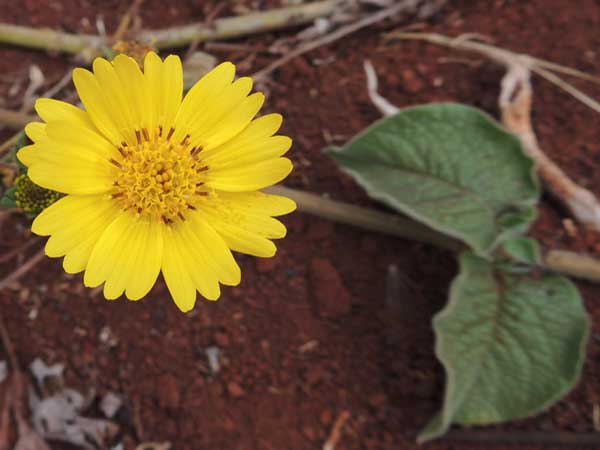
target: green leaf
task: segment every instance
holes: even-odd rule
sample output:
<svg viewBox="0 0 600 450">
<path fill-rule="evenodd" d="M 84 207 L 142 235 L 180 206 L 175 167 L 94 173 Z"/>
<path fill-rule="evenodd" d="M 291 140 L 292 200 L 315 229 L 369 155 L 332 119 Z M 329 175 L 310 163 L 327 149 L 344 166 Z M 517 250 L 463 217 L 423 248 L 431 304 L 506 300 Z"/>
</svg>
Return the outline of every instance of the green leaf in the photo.
<svg viewBox="0 0 600 450">
<path fill-rule="evenodd" d="M 567 278 L 552 274 L 545 274 L 536 278 L 508 273 L 495 267 L 486 260 L 468 252 L 460 256 L 460 273 L 451 286 L 449 304 L 433 319 L 436 336 L 436 353 L 446 369 L 447 379 L 443 408 L 419 436 L 420 443 L 435 438 L 445 433 L 451 424 L 490 424 L 529 416 L 546 408 L 559 399 L 575 385 L 581 372 L 590 325 L 577 289 Z"/>
<path fill-rule="evenodd" d="M 535 240 L 527 237 L 518 237 L 504 241 L 500 250 L 511 260 L 515 262 L 530 265 L 539 265 L 541 262 L 541 252 L 539 243 Z"/>
<path fill-rule="evenodd" d="M 0 206 L 9 207 L 7 208 L 12 208 L 16 207 L 15 191 L 15 187 L 10 187 L 12 188 L 7 189 L 4 193 L 0 199 Z"/>
<path fill-rule="evenodd" d="M 404 110 L 395 115 L 378 121 L 341 149 L 326 149 L 327 153 L 373 197 L 437 230 L 462 240 L 473 248 L 479 255 L 488 255 L 501 240 L 520 234 L 526 230 L 535 216 L 534 206 L 539 196 L 539 188 L 532 160 L 524 154 L 517 138 L 505 131 L 491 118 L 477 109 L 459 104 L 429 104 Z"/>
</svg>

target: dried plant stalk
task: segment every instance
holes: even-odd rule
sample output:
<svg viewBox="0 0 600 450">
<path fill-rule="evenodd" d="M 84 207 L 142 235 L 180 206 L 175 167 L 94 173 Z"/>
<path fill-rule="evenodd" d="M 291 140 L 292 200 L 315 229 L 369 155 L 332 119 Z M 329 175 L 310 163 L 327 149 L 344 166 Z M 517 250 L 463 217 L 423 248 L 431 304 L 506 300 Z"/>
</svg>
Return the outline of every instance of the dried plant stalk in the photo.
<svg viewBox="0 0 600 450">
<path fill-rule="evenodd" d="M 530 81 L 530 70 L 522 64 L 516 62 L 511 65 L 502 81 L 502 87 L 499 102 L 503 123 L 507 129 L 519 137 L 524 149 L 536 162 L 538 172 L 545 183 L 547 189 L 565 205 L 576 219 L 589 228 L 600 231 L 600 204 L 592 192 L 578 185 L 565 174 L 540 148 L 531 123 L 531 109 L 533 92 Z"/>
<path fill-rule="evenodd" d="M 331 15 L 344 0 L 324 0 L 248 14 L 247 15 L 217 19 L 210 26 L 203 23 L 197 23 L 158 30 L 145 30 L 133 37 L 141 41 L 151 43 L 158 49 L 171 48 L 184 46 L 194 41 L 198 42 L 228 39 L 274 30 L 287 28 L 309 23 L 317 18 Z M 89 61 L 102 54 L 102 47 L 110 47 L 111 43 L 109 38 L 86 34 L 74 34 L 46 29 L 38 29 L 16 25 L 0 23 L 0 43 L 10 44 L 39 49 L 57 51 L 80 55 L 84 60 Z"/>
</svg>

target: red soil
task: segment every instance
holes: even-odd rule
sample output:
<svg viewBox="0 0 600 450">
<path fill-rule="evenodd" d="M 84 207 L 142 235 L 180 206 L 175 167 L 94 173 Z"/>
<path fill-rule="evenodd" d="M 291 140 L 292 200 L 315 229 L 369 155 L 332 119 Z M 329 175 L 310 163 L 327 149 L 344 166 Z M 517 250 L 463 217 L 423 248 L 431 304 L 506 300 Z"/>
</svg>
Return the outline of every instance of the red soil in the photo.
<svg viewBox="0 0 600 450">
<path fill-rule="evenodd" d="M 239 288 L 226 288 L 219 303 L 200 302 L 193 313 L 183 316 L 171 302 L 162 281 L 143 302 L 108 302 L 82 288 L 81 277 L 64 275 L 57 260 L 46 260 L 10 291 L 0 293 L 0 306 L 24 366 L 38 355 L 48 362 L 66 363 L 69 381 L 76 386 L 121 392 L 139 409 L 145 440 L 170 440 L 176 449 L 320 449 L 337 417 L 345 410 L 351 415 L 336 449 L 415 449 L 414 437 L 440 405 L 444 374 L 434 356 L 430 318 L 445 304 L 447 288 L 456 270 L 454 256 L 429 246 L 369 233 L 297 213 L 283 219 L 290 235 L 280 243 L 277 257 L 269 261 L 239 256 L 244 280 Z M 478 106 L 494 115 L 502 69 L 482 59 L 420 42 L 385 41 L 382 34 L 395 28 L 392 22 L 368 29 L 290 62 L 275 75 L 267 108 L 285 114 L 284 132 L 296 139 L 291 155 L 297 165 L 288 185 L 373 207 L 378 207 L 320 151 L 331 142 L 340 144 L 379 117 L 366 95 L 362 61 L 368 57 L 380 75 L 380 91 L 399 107 L 446 99 Z M 600 70 L 600 3 L 590 0 L 573 3 L 560 0 L 456 0 L 423 28 L 453 36 L 470 31 L 492 37 L 496 44 L 597 74 Z M 597 114 L 546 82 L 535 79 L 534 121 L 542 147 L 575 179 L 600 196 L 600 130 Z M 547 412 L 509 427 L 593 431 L 592 406 L 600 401 L 600 286 L 578 282 L 594 324 L 583 379 L 575 391 Z M 114 30 L 129 2 L 80 0 L 11 2 L 0 0 L 0 21 L 93 33 L 96 16 L 103 15 L 108 31 Z M 39 64 L 51 85 L 70 67 L 69 58 L 0 45 L 0 93 L 7 107 L 16 105 L 23 88 L 7 98 L 13 79 L 25 77 L 31 63 Z M 570 237 L 561 223 L 567 214 L 552 200 L 545 197 L 532 234 L 548 246 L 599 253 L 600 237 L 579 228 L 577 237 Z M 218 3 L 196 0 L 146 1 L 140 17 L 146 27 L 160 27 L 199 20 Z M 386 270 L 391 263 L 398 266 L 404 289 L 400 311 L 391 310 L 384 305 Z M 10 250 L 26 239 L 26 219 L 6 223 L 0 236 L 0 251 Z M 261 53 L 249 60 L 247 51 L 216 54 L 239 63 L 248 75 L 263 67 L 274 57 Z M 213 344 L 222 349 L 222 371 L 215 376 L 209 375 L 204 349 Z M 258 36 L 243 41 L 257 49 L 265 48 L 284 33 Z M 108 326 L 118 341 L 114 347 L 100 341 L 99 333 Z M 432 449 L 493 447 L 434 443 Z M 600 87 L 583 85 L 592 96 L 600 97 Z M 220 14 L 233 13 L 233 3 Z"/>
</svg>

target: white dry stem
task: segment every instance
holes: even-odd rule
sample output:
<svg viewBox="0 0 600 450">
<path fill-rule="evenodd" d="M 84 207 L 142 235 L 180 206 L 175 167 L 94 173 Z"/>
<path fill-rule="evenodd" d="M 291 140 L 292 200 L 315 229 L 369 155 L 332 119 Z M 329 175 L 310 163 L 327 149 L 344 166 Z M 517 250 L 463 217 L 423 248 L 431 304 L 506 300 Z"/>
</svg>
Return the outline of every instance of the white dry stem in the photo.
<svg viewBox="0 0 600 450">
<path fill-rule="evenodd" d="M 396 114 L 400 109 L 394 105 L 378 93 L 378 78 L 372 63 L 367 59 L 363 64 L 367 81 L 367 89 L 369 97 L 372 102 L 377 108 L 383 116 L 388 116 Z"/>
<path fill-rule="evenodd" d="M 22 112 L 26 112 L 31 110 L 37 98 L 36 93 L 45 83 L 45 78 L 43 73 L 37 65 L 34 64 L 29 67 L 29 84 L 26 90 L 23 95 L 21 110 Z"/>
<path fill-rule="evenodd" d="M 61 378 L 64 371 L 64 364 L 57 364 L 49 366 L 42 360 L 38 356 L 30 365 L 30 370 L 34 376 L 38 385 L 40 388 L 44 386 L 44 383 L 47 378 Z"/>
<path fill-rule="evenodd" d="M 584 72 L 549 61 L 531 56 L 531 55 L 518 53 L 485 43 L 474 41 L 483 39 L 481 35 L 474 33 L 466 33 L 454 38 L 434 33 L 395 32 L 387 35 L 388 39 L 420 40 L 460 50 L 479 53 L 500 64 L 509 67 L 515 63 L 520 64 L 552 83 L 595 111 L 600 113 L 600 103 L 553 73 L 559 73 L 571 76 L 595 83 L 600 85 L 600 78 L 588 74 Z M 490 40 L 483 36 L 484 40 Z"/>
<path fill-rule="evenodd" d="M 499 101 L 503 123 L 508 130 L 518 136 L 526 153 L 534 159 L 538 171 L 548 190 L 562 202 L 579 222 L 592 229 L 600 232 L 600 204 L 593 193 L 572 181 L 543 151 L 539 146 L 537 139 L 532 127 L 531 120 L 532 91 L 529 68 L 515 60 L 508 68 L 508 71 L 502 80 Z"/>
</svg>

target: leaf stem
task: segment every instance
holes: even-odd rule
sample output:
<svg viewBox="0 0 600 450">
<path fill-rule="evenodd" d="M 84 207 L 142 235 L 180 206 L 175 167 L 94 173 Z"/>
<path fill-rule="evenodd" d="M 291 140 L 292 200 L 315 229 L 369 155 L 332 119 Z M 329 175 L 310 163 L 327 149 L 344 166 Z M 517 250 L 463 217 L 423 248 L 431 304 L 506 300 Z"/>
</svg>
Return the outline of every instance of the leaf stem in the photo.
<svg viewBox="0 0 600 450">
<path fill-rule="evenodd" d="M 376 211 L 321 197 L 317 195 L 277 185 L 264 190 L 271 194 L 286 196 L 294 200 L 300 211 L 334 221 L 377 232 L 411 240 L 432 244 L 444 249 L 456 252 L 466 248 L 463 244 L 455 240 L 398 215 Z"/>
<path fill-rule="evenodd" d="M 396 214 L 381 212 L 329 199 L 313 194 L 277 185 L 264 190 L 270 194 L 281 195 L 291 198 L 296 202 L 299 211 L 341 223 L 372 231 L 429 244 L 454 252 L 459 252 L 467 248 L 464 244 L 416 222 L 402 217 Z M 589 256 L 573 252 L 560 250 L 548 250 L 543 258 L 542 269 L 558 272 L 570 276 L 595 282 L 600 282 L 600 261 Z"/>
</svg>

